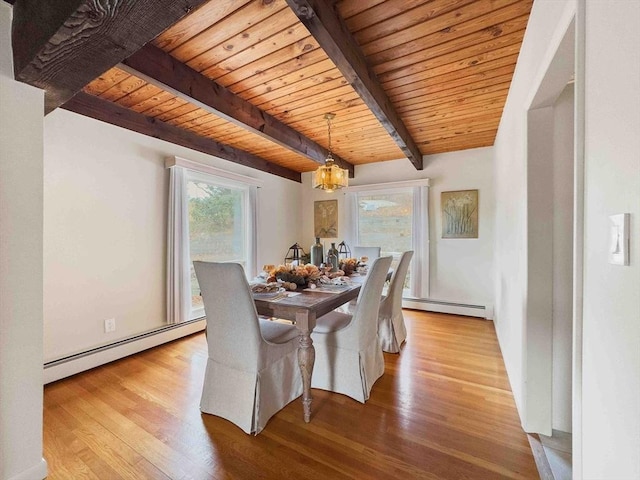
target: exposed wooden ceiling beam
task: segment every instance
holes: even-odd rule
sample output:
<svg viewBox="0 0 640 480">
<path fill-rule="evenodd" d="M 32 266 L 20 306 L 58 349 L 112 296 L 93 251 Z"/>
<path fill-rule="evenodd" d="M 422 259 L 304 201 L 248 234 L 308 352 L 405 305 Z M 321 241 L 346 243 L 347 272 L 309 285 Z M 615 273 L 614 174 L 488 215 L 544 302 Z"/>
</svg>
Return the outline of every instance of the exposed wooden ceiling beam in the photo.
<svg viewBox="0 0 640 480">
<path fill-rule="evenodd" d="M 69 99 L 92 80 L 130 55 L 206 0 L 139 0 L 135 1 L 113 0 L 16 0 L 13 9 L 12 38 L 15 79 L 45 89 L 45 112 L 48 113 Z"/>
<path fill-rule="evenodd" d="M 372 69 L 367 62 L 363 52 L 348 29 L 344 21 L 338 13 L 333 2 L 329 2 L 321 0 L 286 0 L 290 7 L 309 31 L 374 114 L 414 166 L 419 170 L 423 170 L 423 160 L 422 155 L 416 143 L 390 101 Z"/>
<path fill-rule="evenodd" d="M 294 181 L 301 182 L 301 174 L 297 172 L 270 162 L 262 158 L 244 151 L 215 141 L 133 111 L 114 103 L 80 91 L 71 99 L 60 107 L 80 114 L 133 131 L 192 149 Z"/>
<path fill-rule="evenodd" d="M 122 62 L 125 66 L 124 69 L 150 83 L 174 94 L 179 97 L 244 129 L 248 130 L 318 163 L 324 165 L 329 152 L 323 147 L 284 123 L 235 94 L 225 87 L 199 73 L 153 45 L 148 44 Z M 343 168 L 348 169 L 350 178 L 354 176 L 354 165 L 333 154 L 334 161 Z"/>
</svg>

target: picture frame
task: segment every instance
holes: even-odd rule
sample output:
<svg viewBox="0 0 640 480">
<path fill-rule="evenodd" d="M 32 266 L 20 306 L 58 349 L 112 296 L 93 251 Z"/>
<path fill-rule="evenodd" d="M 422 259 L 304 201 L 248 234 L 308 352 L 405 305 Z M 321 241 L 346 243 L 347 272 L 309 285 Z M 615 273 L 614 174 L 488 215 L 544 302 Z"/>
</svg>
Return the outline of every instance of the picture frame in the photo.
<svg viewBox="0 0 640 480">
<path fill-rule="evenodd" d="M 314 201 L 314 236 L 320 238 L 338 238 L 338 201 L 334 199 L 335 200 Z"/>
<path fill-rule="evenodd" d="M 442 238 L 478 238 L 479 224 L 479 208 L 478 189 L 474 190 L 465 190 L 441 192 L 441 198 Z"/>
</svg>

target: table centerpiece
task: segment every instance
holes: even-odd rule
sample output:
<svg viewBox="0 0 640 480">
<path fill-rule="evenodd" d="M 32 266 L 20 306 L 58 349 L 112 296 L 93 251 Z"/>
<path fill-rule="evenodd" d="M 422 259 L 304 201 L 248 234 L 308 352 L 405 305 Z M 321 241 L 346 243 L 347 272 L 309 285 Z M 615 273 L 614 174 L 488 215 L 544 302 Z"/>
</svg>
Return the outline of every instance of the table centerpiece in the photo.
<svg viewBox="0 0 640 480">
<path fill-rule="evenodd" d="M 349 276 L 358 271 L 358 268 L 364 266 L 358 259 L 354 258 L 343 258 L 340 261 L 339 269 L 343 271 L 345 276 Z"/>
<path fill-rule="evenodd" d="M 276 266 L 269 270 L 266 282 L 281 282 L 283 288 L 290 290 L 294 290 L 339 283 L 344 283 L 343 279 L 345 272 L 341 270 L 330 272 L 331 268 L 326 268 L 322 269 L 312 264 L 298 265 L 287 264 Z"/>
<path fill-rule="evenodd" d="M 312 264 L 299 265 L 287 264 L 285 265 L 279 265 L 270 270 L 267 281 L 280 281 L 283 283 L 283 287 L 289 290 L 294 290 L 298 288 L 304 288 L 308 287 L 310 283 L 315 283 L 322 275 L 322 273 L 318 267 Z"/>
</svg>

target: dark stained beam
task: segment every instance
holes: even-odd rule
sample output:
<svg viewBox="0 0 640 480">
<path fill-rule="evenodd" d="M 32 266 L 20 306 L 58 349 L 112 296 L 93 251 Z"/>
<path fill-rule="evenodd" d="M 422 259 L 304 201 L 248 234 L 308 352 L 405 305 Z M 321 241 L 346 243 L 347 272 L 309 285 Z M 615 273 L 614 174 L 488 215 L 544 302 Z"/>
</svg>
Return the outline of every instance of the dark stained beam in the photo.
<svg viewBox="0 0 640 480">
<path fill-rule="evenodd" d="M 12 38 L 15 79 L 45 90 L 45 113 L 50 112 L 69 99 L 91 81 L 130 55 L 206 0 L 16 0 L 13 9 Z"/>
<path fill-rule="evenodd" d="M 368 64 L 364 54 L 335 8 L 335 2 L 323 0 L 286 0 L 289 6 L 307 28 L 330 58 L 378 119 L 417 170 L 423 170 L 423 160 L 422 155 L 416 143 L 390 101 L 372 69 Z"/>
<path fill-rule="evenodd" d="M 122 62 L 130 73 L 139 76 L 148 82 L 168 91 L 244 129 L 248 130 L 316 162 L 323 166 L 328 155 L 328 150 L 232 92 L 228 89 L 187 66 L 155 46 L 148 44 Z M 354 176 L 354 165 L 333 154 L 335 163 L 348 170 L 350 178 Z"/>
<path fill-rule="evenodd" d="M 301 182 L 301 174 L 290 169 L 271 163 L 264 159 L 255 155 L 195 134 L 128 109 L 117 104 L 80 91 L 71 99 L 62 105 L 64 109 L 133 131 L 192 149 L 294 181 Z"/>
</svg>

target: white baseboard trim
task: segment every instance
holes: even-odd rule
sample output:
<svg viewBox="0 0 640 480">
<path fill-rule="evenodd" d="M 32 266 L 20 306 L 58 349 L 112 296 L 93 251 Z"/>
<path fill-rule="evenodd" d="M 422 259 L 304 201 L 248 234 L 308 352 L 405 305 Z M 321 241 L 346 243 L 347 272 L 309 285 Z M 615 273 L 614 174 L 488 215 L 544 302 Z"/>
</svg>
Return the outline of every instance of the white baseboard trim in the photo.
<svg viewBox="0 0 640 480">
<path fill-rule="evenodd" d="M 472 305 L 449 302 L 427 299 L 403 298 L 402 307 L 406 308 L 427 311 L 477 317 L 489 320 L 493 319 L 493 305 Z"/>
<path fill-rule="evenodd" d="M 151 348 L 203 330 L 206 326 L 206 320 L 202 318 L 185 324 L 174 325 L 143 334 L 61 359 L 45 363 L 44 368 L 44 384 L 50 383 Z M 403 307 L 412 309 L 478 317 L 493 320 L 493 305 L 470 305 L 426 299 L 406 298 L 403 301 Z"/>
<path fill-rule="evenodd" d="M 180 338 L 205 329 L 206 321 L 203 317 L 195 321 L 169 326 L 130 338 L 51 362 L 45 363 L 44 368 L 44 385 L 61 379 L 96 367 Z"/>
<path fill-rule="evenodd" d="M 41 480 L 46 478 L 48 474 L 48 469 L 46 460 L 43 457 L 40 462 L 30 468 L 10 477 L 7 478 L 7 480 Z"/>
</svg>

